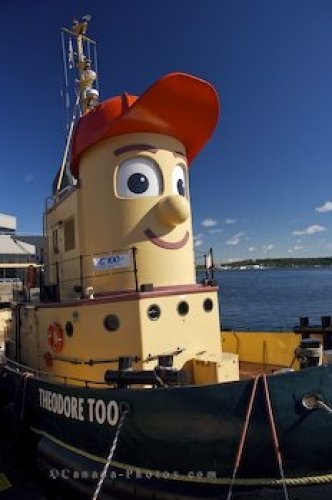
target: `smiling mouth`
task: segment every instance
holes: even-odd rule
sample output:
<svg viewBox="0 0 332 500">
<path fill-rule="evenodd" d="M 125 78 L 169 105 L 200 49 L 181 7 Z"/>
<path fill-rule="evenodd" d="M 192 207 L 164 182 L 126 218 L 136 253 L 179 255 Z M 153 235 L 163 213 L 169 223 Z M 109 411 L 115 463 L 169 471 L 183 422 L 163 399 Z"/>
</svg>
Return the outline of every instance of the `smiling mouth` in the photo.
<svg viewBox="0 0 332 500">
<path fill-rule="evenodd" d="M 176 242 L 168 242 L 158 237 L 152 230 L 148 228 L 144 232 L 144 233 L 153 244 L 159 247 L 166 249 L 179 249 L 183 247 L 187 242 L 189 238 L 189 232 L 187 231 L 182 239 Z"/>
</svg>

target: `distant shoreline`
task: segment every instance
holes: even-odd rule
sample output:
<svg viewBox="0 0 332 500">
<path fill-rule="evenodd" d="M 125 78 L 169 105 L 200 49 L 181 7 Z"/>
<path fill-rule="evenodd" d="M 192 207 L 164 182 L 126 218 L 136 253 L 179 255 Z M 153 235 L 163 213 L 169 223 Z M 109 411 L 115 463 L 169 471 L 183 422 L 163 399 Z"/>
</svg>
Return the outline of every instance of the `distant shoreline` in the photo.
<svg viewBox="0 0 332 500">
<path fill-rule="evenodd" d="M 222 269 L 255 269 L 278 268 L 296 268 L 300 267 L 304 268 L 313 267 L 332 267 L 332 257 L 317 257 L 315 258 L 281 258 L 259 259 L 249 259 L 238 261 L 221 263 L 214 266 L 214 270 Z M 203 265 L 197 265 L 196 269 L 200 270 L 205 268 Z"/>
</svg>

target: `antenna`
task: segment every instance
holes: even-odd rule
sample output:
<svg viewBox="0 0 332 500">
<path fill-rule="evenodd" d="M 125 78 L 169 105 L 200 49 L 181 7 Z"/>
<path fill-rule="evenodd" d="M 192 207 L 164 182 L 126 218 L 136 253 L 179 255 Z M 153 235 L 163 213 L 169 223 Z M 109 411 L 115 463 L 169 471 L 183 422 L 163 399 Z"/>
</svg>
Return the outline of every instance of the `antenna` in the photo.
<svg viewBox="0 0 332 500">
<path fill-rule="evenodd" d="M 97 59 L 96 42 L 87 36 L 88 24 L 92 16 L 88 14 L 82 17 L 80 21 L 74 19 L 71 29 L 61 28 L 62 36 L 62 46 L 66 91 L 65 90 L 66 110 L 70 104 L 70 92 L 75 95 L 71 120 L 67 124 L 68 131 L 65 149 L 61 166 L 57 176 L 55 194 L 56 198 L 60 191 L 69 184 L 75 184 L 74 180 L 70 172 L 68 158 L 75 124 L 78 118 L 92 110 L 99 103 L 99 92 L 96 87 L 97 83 L 97 71 L 93 69 L 97 64 Z M 93 61 L 91 57 L 91 44 L 94 48 L 93 55 Z M 71 69 L 76 69 L 76 75 L 71 74 Z M 65 47 L 67 41 L 68 49 L 67 58 Z"/>
<path fill-rule="evenodd" d="M 62 27 L 62 32 L 67 34 L 69 37 L 68 61 L 71 66 L 76 68 L 79 77 L 75 80 L 76 86 L 76 92 L 79 96 L 79 105 L 81 110 L 81 114 L 85 114 L 98 104 L 99 98 L 99 92 L 95 87 L 97 79 L 96 69 L 93 69 L 93 61 L 96 68 L 96 49 L 94 52 L 94 62 L 91 58 L 91 45 L 96 46 L 96 42 L 90 38 L 86 36 L 88 24 L 91 19 L 91 15 L 84 15 L 80 21 L 74 19 L 71 30 Z"/>
</svg>

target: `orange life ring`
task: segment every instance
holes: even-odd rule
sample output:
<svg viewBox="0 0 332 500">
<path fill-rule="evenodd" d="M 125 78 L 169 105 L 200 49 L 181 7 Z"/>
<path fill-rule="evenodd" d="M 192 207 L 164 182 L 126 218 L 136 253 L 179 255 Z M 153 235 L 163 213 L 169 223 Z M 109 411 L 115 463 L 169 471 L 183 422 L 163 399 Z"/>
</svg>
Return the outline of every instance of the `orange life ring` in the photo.
<svg viewBox="0 0 332 500">
<path fill-rule="evenodd" d="M 48 343 L 51 348 L 54 352 L 61 352 L 63 348 L 64 342 L 64 333 L 62 328 L 60 324 L 55 322 L 49 325 L 48 330 Z"/>
</svg>

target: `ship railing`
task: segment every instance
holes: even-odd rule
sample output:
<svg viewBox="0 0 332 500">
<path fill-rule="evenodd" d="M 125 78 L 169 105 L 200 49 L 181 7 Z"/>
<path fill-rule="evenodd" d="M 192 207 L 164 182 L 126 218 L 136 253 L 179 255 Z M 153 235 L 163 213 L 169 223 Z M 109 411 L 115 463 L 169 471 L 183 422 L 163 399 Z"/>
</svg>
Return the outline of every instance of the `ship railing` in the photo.
<svg viewBox="0 0 332 500">
<path fill-rule="evenodd" d="M 115 250 L 109 250 L 102 252 L 87 254 L 81 254 L 69 258 L 58 260 L 50 264 L 50 282 L 55 283 L 58 295 L 57 300 L 60 300 L 60 293 L 66 296 L 79 296 L 80 298 L 91 297 L 100 292 L 108 292 L 107 288 L 113 286 L 113 291 L 121 289 L 132 289 L 139 292 L 137 261 L 136 260 L 136 247 L 127 249 Z M 124 276 L 125 274 L 133 276 L 129 279 L 120 280 L 119 275 Z M 118 286 L 122 281 L 126 286 Z"/>
<path fill-rule="evenodd" d="M 48 353 L 47 359 L 51 361 L 55 360 L 65 362 L 76 365 L 87 365 L 92 366 L 100 364 L 104 364 L 108 365 L 113 364 L 117 364 L 117 370 L 107 370 L 108 376 L 102 381 L 98 380 L 85 379 L 76 377 L 60 375 L 44 371 L 13 360 L 7 357 L 4 357 L 3 365 L 7 370 L 20 376 L 32 376 L 37 379 L 51 379 L 49 380 L 59 379 L 64 383 L 77 382 L 88 387 L 90 386 L 120 383 L 120 378 L 130 371 L 131 375 L 127 381 L 127 385 L 131 385 L 143 383 L 156 383 L 160 385 L 166 385 L 162 380 L 158 380 L 161 374 L 161 378 L 173 383 L 179 381 L 184 374 L 180 371 L 171 369 L 173 365 L 173 357 L 178 355 L 185 351 L 185 348 L 179 348 L 170 352 L 151 355 L 142 360 L 138 355 L 113 358 L 108 358 L 86 359 L 55 355 Z M 150 370 L 131 371 L 133 363 L 148 363 L 152 361 L 158 361 L 158 366 Z M 45 359 L 45 355 L 40 355 L 37 357 Z M 160 372 L 158 376 L 158 369 Z"/>
<path fill-rule="evenodd" d="M 173 364 L 173 357 L 182 353 L 187 349 L 178 347 L 178 349 L 167 352 L 153 354 L 149 354 L 145 359 L 141 359 L 139 355 L 122 356 L 110 358 L 81 358 L 50 353 L 38 355 L 39 357 L 51 361 L 58 361 L 78 365 L 85 365 L 92 366 L 100 364 L 116 364 L 119 366 L 119 370 L 124 369 L 131 369 L 134 363 L 148 363 L 158 361 L 158 365 L 161 366 L 171 364 L 170 368 Z"/>
<path fill-rule="evenodd" d="M 106 385 L 104 381 L 100 381 L 80 378 L 76 377 L 59 375 L 43 371 L 21 363 L 15 361 L 5 357 L 3 362 L 5 369 L 9 371 L 18 375 L 22 375 L 28 373 L 32 374 L 36 379 L 43 380 L 48 379 L 52 380 L 57 379 L 61 380 L 64 384 L 70 384 L 70 382 L 78 382 L 83 385 L 83 384 L 87 387 L 98 385 L 104 386 Z"/>
</svg>

